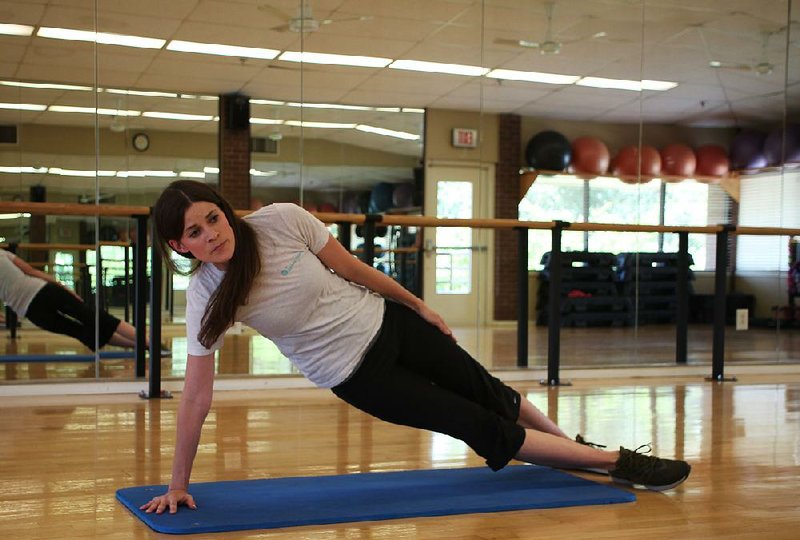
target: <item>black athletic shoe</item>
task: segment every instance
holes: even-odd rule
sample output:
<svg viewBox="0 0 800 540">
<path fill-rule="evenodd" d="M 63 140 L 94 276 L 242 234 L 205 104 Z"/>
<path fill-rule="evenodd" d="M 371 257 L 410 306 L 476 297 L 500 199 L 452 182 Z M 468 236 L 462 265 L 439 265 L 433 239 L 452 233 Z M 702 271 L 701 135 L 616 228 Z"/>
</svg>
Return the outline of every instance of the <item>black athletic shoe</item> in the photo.
<svg viewBox="0 0 800 540">
<path fill-rule="evenodd" d="M 686 461 L 665 459 L 645 454 L 651 450 L 650 445 L 643 445 L 633 451 L 620 447 L 620 455 L 613 470 L 608 472 L 614 482 L 631 486 L 636 488 L 657 491 L 661 491 L 674 488 L 686 480 L 690 474 L 691 466 Z"/>
<path fill-rule="evenodd" d="M 585 440 L 581 434 L 577 434 L 575 438 L 575 442 L 584 445 L 594 448 L 606 448 L 606 445 L 603 445 L 591 442 Z"/>
</svg>

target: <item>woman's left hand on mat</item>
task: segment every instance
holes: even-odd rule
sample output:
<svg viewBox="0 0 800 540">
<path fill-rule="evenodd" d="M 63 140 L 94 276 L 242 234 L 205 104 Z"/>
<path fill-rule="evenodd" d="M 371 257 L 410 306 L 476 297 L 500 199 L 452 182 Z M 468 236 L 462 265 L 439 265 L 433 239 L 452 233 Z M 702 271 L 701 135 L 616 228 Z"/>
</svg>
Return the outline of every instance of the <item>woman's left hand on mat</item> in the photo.
<svg viewBox="0 0 800 540">
<path fill-rule="evenodd" d="M 196 505 L 192 496 L 185 490 L 171 490 L 163 495 L 154 497 L 139 508 L 147 513 L 154 512 L 158 514 L 163 513 L 165 509 L 169 508 L 169 513 L 173 514 L 177 512 L 177 507 L 182 504 L 192 509 L 196 509 Z"/>
</svg>

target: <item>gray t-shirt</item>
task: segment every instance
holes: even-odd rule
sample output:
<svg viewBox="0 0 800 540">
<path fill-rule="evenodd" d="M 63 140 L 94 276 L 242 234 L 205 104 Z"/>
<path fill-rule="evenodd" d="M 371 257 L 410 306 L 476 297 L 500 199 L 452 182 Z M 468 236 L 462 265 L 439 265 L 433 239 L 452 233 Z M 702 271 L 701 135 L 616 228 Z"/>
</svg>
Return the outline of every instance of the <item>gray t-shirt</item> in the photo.
<svg viewBox="0 0 800 540">
<path fill-rule="evenodd" d="M 14 262 L 15 254 L 0 248 L 0 300 L 10 307 L 21 317 L 25 316 L 32 300 L 45 285 L 46 281 L 37 277 L 26 275 Z"/>
<path fill-rule="evenodd" d="M 281 352 L 312 382 L 319 387 L 330 388 L 343 382 L 357 366 L 380 328 L 385 307 L 383 298 L 370 290 L 347 281 L 332 272 L 315 256 L 329 241 L 330 234 L 321 222 L 297 205 L 280 203 L 266 206 L 244 218 L 256 231 L 262 267 L 252 286 L 246 305 L 239 307 L 236 318 L 275 343 Z M 187 313 L 186 317 L 188 354 L 205 355 L 222 348 L 223 336 L 209 349 L 204 348 L 197 339 L 206 305 L 225 274 L 211 264 L 203 264 L 192 277 L 187 292 Z"/>
</svg>

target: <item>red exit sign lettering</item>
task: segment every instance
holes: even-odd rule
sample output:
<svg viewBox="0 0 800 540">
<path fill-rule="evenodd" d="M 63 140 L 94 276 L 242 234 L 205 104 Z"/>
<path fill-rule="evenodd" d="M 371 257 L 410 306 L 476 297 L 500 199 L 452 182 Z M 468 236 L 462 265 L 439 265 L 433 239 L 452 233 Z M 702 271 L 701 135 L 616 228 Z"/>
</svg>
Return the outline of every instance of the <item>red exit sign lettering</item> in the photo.
<svg viewBox="0 0 800 540">
<path fill-rule="evenodd" d="M 452 131 L 452 144 L 454 147 L 467 148 L 475 148 L 478 144 L 478 131 L 474 129 L 454 128 Z"/>
</svg>

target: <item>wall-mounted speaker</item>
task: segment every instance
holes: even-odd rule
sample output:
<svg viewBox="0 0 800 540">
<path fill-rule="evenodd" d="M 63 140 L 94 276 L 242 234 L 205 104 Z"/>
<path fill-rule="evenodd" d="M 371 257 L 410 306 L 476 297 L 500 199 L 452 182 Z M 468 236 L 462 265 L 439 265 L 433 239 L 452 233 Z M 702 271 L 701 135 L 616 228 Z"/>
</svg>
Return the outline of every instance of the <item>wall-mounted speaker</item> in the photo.
<svg viewBox="0 0 800 540">
<path fill-rule="evenodd" d="M 250 118 L 250 106 L 249 97 L 239 94 L 227 94 L 222 96 L 222 101 L 224 109 L 224 126 L 226 129 L 239 130 L 249 128 Z"/>
<path fill-rule="evenodd" d="M 42 185 L 33 185 L 35 186 L 30 186 L 29 193 L 30 202 L 46 202 L 46 187 Z"/>
</svg>

